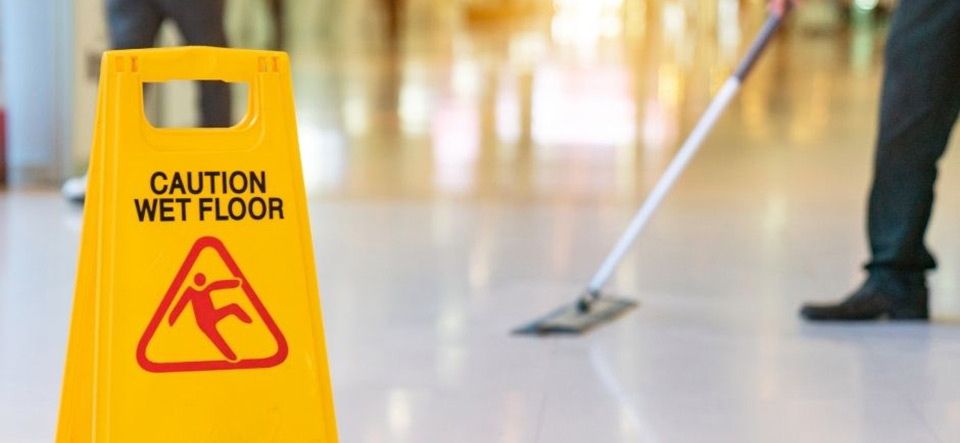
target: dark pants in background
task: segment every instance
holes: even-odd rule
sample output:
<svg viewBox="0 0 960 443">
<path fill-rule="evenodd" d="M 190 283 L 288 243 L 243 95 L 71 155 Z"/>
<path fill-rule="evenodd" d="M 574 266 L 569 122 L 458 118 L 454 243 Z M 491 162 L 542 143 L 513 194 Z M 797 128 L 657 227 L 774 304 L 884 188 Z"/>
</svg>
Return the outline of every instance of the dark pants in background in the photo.
<svg viewBox="0 0 960 443">
<path fill-rule="evenodd" d="M 169 18 L 176 24 L 187 45 L 214 46 L 227 47 L 223 20 L 224 14 L 224 0 L 107 0 L 107 19 L 112 48 L 119 49 L 149 48 L 153 46 L 162 22 Z M 231 125 L 231 98 L 229 84 L 217 81 L 201 81 L 200 86 L 200 101 L 201 127 L 226 127 Z"/>
<path fill-rule="evenodd" d="M 945 149 L 960 108 L 960 0 L 902 0 L 894 14 L 885 52 L 885 69 L 875 161 L 874 179 L 869 201 L 868 228 L 872 257 L 867 266 L 872 278 L 905 277 L 912 281 L 920 281 L 924 272 L 935 267 L 935 260 L 924 244 L 924 235 L 931 214 L 938 161 Z"/>
</svg>

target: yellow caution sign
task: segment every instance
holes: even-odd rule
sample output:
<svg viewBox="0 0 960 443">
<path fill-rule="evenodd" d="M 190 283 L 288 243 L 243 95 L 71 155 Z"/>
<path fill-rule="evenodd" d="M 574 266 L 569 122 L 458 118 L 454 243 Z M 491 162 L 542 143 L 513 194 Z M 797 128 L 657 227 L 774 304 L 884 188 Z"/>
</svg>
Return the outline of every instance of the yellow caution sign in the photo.
<svg viewBox="0 0 960 443">
<path fill-rule="evenodd" d="M 192 47 L 107 52 L 102 59 L 97 117 L 85 209 L 80 258 L 57 435 L 57 442 L 336 442 L 337 435 L 298 145 L 287 55 L 279 52 Z M 173 80 L 218 80 L 248 83 L 248 113 L 239 124 L 229 128 L 155 128 L 143 117 L 143 83 Z"/>
</svg>

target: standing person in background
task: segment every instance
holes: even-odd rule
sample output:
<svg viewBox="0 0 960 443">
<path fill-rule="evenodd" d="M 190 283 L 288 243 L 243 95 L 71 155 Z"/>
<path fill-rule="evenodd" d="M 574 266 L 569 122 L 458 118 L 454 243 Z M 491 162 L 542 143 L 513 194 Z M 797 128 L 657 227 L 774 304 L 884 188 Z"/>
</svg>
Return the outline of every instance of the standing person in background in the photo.
<svg viewBox="0 0 960 443">
<path fill-rule="evenodd" d="M 810 321 L 895 319 L 900 320 L 927 320 L 929 315 L 926 273 L 937 265 L 924 243 L 924 237 L 931 214 L 938 161 L 946 147 L 960 110 L 960 0 L 902 0 L 894 13 L 885 50 L 884 77 L 881 96 L 880 117 L 867 219 L 871 258 L 865 267 L 868 273 L 866 281 L 846 299 L 834 304 L 806 304 L 800 314 Z M 772 0 L 770 4 L 773 13 L 783 13 L 789 0 Z"/>
<path fill-rule="evenodd" d="M 154 46 L 160 27 L 165 20 L 170 19 L 175 23 L 187 45 L 227 47 L 224 25 L 224 0 L 107 0 L 106 10 L 109 35 L 112 49 L 127 49 L 148 48 Z M 199 103 L 202 127 L 226 127 L 231 125 L 231 98 L 229 84 L 218 81 L 200 81 Z M 62 188 L 64 196 L 71 201 L 83 202 L 85 196 L 87 177 L 69 179 Z"/>
</svg>

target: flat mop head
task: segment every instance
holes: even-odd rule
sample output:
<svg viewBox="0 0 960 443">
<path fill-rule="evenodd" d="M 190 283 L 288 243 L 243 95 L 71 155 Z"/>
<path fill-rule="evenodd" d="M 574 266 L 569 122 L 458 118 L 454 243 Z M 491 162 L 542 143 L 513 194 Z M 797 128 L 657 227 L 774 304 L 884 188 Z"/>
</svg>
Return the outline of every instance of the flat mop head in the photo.
<svg viewBox="0 0 960 443">
<path fill-rule="evenodd" d="M 618 318 L 630 310 L 638 306 L 636 301 L 627 299 L 604 296 L 584 296 L 572 304 L 564 306 L 533 322 L 513 330 L 513 334 L 543 335 L 577 335 L 585 333 L 600 325 Z"/>
</svg>

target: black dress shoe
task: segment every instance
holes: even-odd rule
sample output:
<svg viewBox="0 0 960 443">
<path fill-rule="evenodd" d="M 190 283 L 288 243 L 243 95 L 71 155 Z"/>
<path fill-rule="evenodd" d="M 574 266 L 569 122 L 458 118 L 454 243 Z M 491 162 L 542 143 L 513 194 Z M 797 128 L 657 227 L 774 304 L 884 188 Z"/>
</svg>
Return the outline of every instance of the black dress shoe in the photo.
<svg viewBox="0 0 960 443">
<path fill-rule="evenodd" d="M 800 311 L 801 316 L 810 321 L 857 321 L 876 320 L 885 318 L 893 320 L 929 320 L 928 301 L 928 292 L 924 279 L 922 277 L 900 278 L 893 280 L 889 278 L 870 278 L 857 290 L 846 299 L 836 304 L 805 304 Z"/>
</svg>

